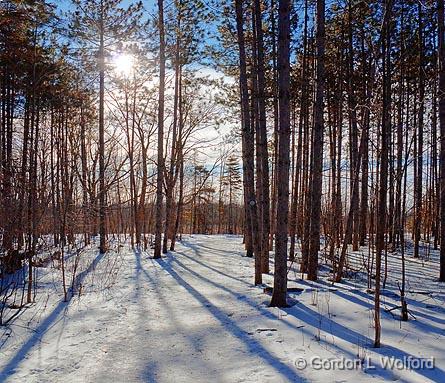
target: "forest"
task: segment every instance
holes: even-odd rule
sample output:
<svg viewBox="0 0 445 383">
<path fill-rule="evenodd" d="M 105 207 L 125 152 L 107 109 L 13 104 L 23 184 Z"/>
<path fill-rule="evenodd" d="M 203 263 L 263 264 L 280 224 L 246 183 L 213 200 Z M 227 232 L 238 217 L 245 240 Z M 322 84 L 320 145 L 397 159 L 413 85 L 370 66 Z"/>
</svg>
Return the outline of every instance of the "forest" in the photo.
<svg viewBox="0 0 445 383">
<path fill-rule="evenodd" d="M 4 0 L 0 2 L 0 382 L 209 382 L 317 382 L 360 381 L 445 382 L 445 123 L 445 0 Z"/>
</svg>

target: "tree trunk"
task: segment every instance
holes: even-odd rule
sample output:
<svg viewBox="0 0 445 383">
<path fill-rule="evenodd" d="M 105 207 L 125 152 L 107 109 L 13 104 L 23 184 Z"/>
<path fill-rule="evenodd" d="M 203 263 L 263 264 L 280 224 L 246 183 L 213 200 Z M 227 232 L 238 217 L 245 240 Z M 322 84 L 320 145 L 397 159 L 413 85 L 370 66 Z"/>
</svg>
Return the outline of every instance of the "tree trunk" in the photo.
<svg viewBox="0 0 445 383">
<path fill-rule="evenodd" d="M 260 156 L 261 176 L 261 186 L 260 199 L 258 202 L 261 207 L 261 215 L 260 219 L 261 223 L 261 266 L 263 273 L 269 273 L 269 246 L 268 242 L 269 238 L 270 217 L 269 213 L 270 209 L 269 186 L 269 162 L 267 144 L 267 137 L 265 91 L 266 83 L 265 79 L 263 31 L 261 5 L 260 0 L 254 0 L 257 50 L 257 91 L 258 113 L 258 124 L 259 142 L 257 154 Z"/>
<path fill-rule="evenodd" d="M 393 0 L 386 0 L 385 5 L 385 11 L 381 42 L 382 46 L 383 74 L 383 90 L 382 113 L 381 138 L 379 192 L 377 210 L 376 245 L 376 267 L 375 290 L 374 320 L 375 332 L 374 347 L 380 347 L 381 332 L 380 315 L 380 296 L 381 274 L 381 263 L 382 253 L 385 249 L 386 212 L 388 169 L 388 148 L 391 125 L 391 83 L 390 54 L 391 30 L 390 26 L 391 22 L 392 4 Z"/>
<path fill-rule="evenodd" d="M 278 43 L 278 73 L 279 77 L 278 81 L 279 103 L 279 138 L 277 172 L 277 201 L 275 261 L 274 280 L 273 294 L 270 306 L 277 307 L 287 307 L 287 253 L 288 231 L 289 194 L 290 140 L 290 13 L 291 7 L 290 0 L 279 0 Z"/>
<path fill-rule="evenodd" d="M 105 149 L 104 126 L 104 100 L 105 92 L 104 88 L 105 66 L 104 41 L 104 4 L 101 0 L 100 19 L 99 31 L 100 35 L 99 56 L 99 228 L 100 244 L 99 249 L 100 253 L 106 253 L 106 201 L 105 178 Z"/>
<path fill-rule="evenodd" d="M 310 206 L 310 219 L 309 242 L 308 265 L 307 271 L 309 280 L 317 281 L 318 256 L 318 252 L 320 248 L 320 221 L 321 211 L 323 156 L 323 144 L 324 122 L 323 112 L 324 94 L 324 75 L 325 29 L 325 0 L 317 0 L 317 31 L 316 35 L 317 55 L 317 71 L 316 96 L 314 110 L 314 125 L 312 154 L 312 166 L 313 168 L 311 180 L 310 195 L 312 200 Z"/>
<path fill-rule="evenodd" d="M 235 0 L 238 43 L 240 66 L 240 83 L 241 101 L 242 123 L 242 135 L 243 163 L 244 183 L 247 213 L 246 216 L 250 223 L 250 228 L 247 224 L 247 235 L 250 236 L 255 258 L 255 277 L 254 284 L 262 284 L 261 261 L 261 257 L 259 243 L 258 228 L 257 203 L 255 198 L 254 179 L 254 138 L 251 121 L 249 106 L 249 97 L 248 90 L 246 57 L 244 33 L 243 0 Z"/>
<path fill-rule="evenodd" d="M 439 39 L 439 89 L 438 93 L 439 97 L 439 113 L 440 135 L 440 215 L 440 271 L 439 280 L 445 283 L 445 36 L 444 13 L 444 0 L 438 0 L 438 17 Z"/>
<path fill-rule="evenodd" d="M 154 258 L 161 258 L 162 224 L 163 187 L 164 159 L 163 149 L 164 141 L 164 110 L 165 88 L 165 43 L 164 20 L 164 0 L 158 0 L 159 24 L 158 26 L 159 30 L 160 45 L 159 58 L 159 64 L 160 68 L 159 73 L 159 89 L 158 112 L 158 134 L 157 157 L 157 172 L 156 195 L 156 206 L 155 229 L 155 239 Z"/>
</svg>

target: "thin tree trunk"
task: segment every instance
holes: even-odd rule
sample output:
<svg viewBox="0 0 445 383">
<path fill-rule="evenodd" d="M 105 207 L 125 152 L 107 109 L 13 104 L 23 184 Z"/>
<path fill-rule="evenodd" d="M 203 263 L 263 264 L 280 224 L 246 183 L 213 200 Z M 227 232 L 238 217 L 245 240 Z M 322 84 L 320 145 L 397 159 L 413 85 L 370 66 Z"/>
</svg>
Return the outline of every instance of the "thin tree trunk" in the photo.
<svg viewBox="0 0 445 383">
<path fill-rule="evenodd" d="M 104 126 L 104 95 L 105 91 L 104 88 L 105 66 L 104 41 L 104 7 L 106 7 L 101 0 L 99 34 L 100 32 L 99 59 L 99 228 L 100 244 L 99 249 L 101 254 L 106 252 L 106 201 L 105 178 L 105 149 Z"/>
<path fill-rule="evenodd" d="M 255 257 L 255 279 L 254 281 L 256 285 L 262 283 L 261 262 L 261 257 L 259 243 L 257 209 L 257 203 L 255 199 L 254 178 L 254 139 L 250 116 L 246 58 L 244 33 L 243 0 L 236 0 L 235 4 L 240 67 L 240 83 L 241 101 L 242 123 L 243 171 L 245 175 L 244 182 L 245 194 L 247 205 L 247 212 L 246 216 L 250 223 L 250 228 L 247 224 L 247 233 L 250 237 Z"/>
<path fill-rule="evenodd" d="M 323 156 L 323 144 L 324 122 L 323 112 L 324 108 L 324 75 L 325 29 L 325 0 L 317 0 L 317 31 L 316 35 L 317 55 L 317 72 L 316 97 L 314 109 L 314 132 L 312 154 L 313 152 L 312 161 L 313 170 L 311 180 L 310 195 L 312 200 L 310 206 L 310 229 L 309 233 L 308 274 L 308 280 L 317 280 L 318 256 L 318 252 L 320 248 L 320 221 L 321 211 Z"/>
<path fill-rule="evenodd" d="M 391 125 L 391 84 L 390 55 L 391 30 L 390 26 L 393 1 L 387 0 L 385 3 L 385 11 L 381 42 L 382 44 L 383 74 L 383 89 L 381 139 L 379 182 L 379 192 L 377 210 L 376 247 L 376 267 L 375 290 L 374 320 L 375 332 L 374 347 L 380 347 L 381 339 L 380 308 L 381 262 L 382 253 L 385 249 L 386 212 L 388 169 L 388 148 Z"/>
<path fill-rule="evenodd" d="M 164 20 L 164 0 L 158 0 L 159 24 L 158 26 L 159 30 L 160 45 L 159 58 L 159 90 L 158 113 L 158 134 L 157 157 L 157 172 L 156 195 L 156 206 L 155 229 L 155 239 L 154 258 L 161 258 L 162 224 L 163 190 L 164 157 L 163 151 L 164 139 L 164 110 L 165 88 L 165 43 Z"/>
</svg>

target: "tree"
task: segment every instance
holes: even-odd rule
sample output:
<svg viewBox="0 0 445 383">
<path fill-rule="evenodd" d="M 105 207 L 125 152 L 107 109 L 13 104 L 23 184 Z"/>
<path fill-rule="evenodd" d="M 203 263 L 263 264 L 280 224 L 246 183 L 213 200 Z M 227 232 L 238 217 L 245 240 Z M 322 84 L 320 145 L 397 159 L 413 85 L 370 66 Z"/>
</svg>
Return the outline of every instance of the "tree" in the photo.
<svg viewBox="0 0 445 383">
<path fill-rule="evenodd" d="M 100 241 L 99 248 L 101 253 L 106 253 L 106 199 L 107 189 L 105 171 L 106 160 L 105 155 L 105 77 L 107 66 L 106 60 L 109 55 L 108 50 L 115 47 L 118 42 L 122 42 L 125 38 L 129 38 L 134 34 L 139 21 L 142 3 L 139 2 L 126 8 L 122 8 L 122 0 L 72 0 L 76 8 L 71 28 L 72 36 L 83 46 L 92 46 L 97 48 L 97 64 L 96 68 L 99 78 L 98 133 L 99 173 L 99 229 Z"/>
<path fill-rule="evenodd" d="M 257 173 L 258 204 L 259 208 L 258 216 L 261 246 L 261 266 L 262 272 L 269 273 L 269 240 L 270 218 L 269 178 L 269 160 L 267 147 L 266 106 L 266 97 L 265 93 L 266 89 L 264 54 L 263 21 L 260 0 L 254 0 L 254 14 L 253 18 L 255 22 L 254 28 L 257 53 L 256 67 L 257 82 L 256 80 L 257 87 L 256 92 L 258 113 L 257 118 L 257 151 L 256 155 L 259 157 Z"/>
<path fill-rule="evenodd" d="M 444 10 L 444 0 L 438 0 L 437 6 L 438 16 L 438 31 L 439 47 L 438 51 L 439 65 L 439 89 L 438 93 L 439 99 L 439 112 L 440 134 L 440 245 L 440 273 L 439 280 L 445 283 L 445 199 L 445 33 Z"/>
<path fill-rule="evenodd" d="M 161 258 L 162 225 L 163 191 L 164 158 L 163 150 L 164 142 L 164 111 L 165 89 L 165 51 L 166 45 L 165 41 L 164 18 L 164 4 L 163 0 L 158 0 L 158 13 L 159 43 L 159 90 L 158 113 L 158 134 L 157 157 L 157 171 L 156 194 L 156 207 L 155 230 L 155 239 L 154 258 Z"/>
<path fill-rule="evenodd" d="M 242 183 L 241 174 L 241 170 L 239 164 L 238 159 L 233 155 L 228 157 L 227 161 L 226 161 L 224 174 L 222 182 L 223 185 L 228 188 L 228 218 L 227 231 L 230 235 L 235 233 L 234 226 L 234 201 L 236 198 L 236 194 L 241 188 Z"/>
<path fill-rule="evenodd" d="M 313 142 L 311 159 L 312 167 L 310 186 L 309 192 L 310 198 L 310 228 L 308 240 L 309 244 L 308 263 L 307 271 L 309 280 L 317 280 L 318 257 L 318 253 L 320 246 L 320 225 L 322 186 L 323 156 L 323 143 L 324 121 L 323 113 L 324 107 L 324 65 L 325 43 L 325 4 L 324 0 L 317 0 L 317 31 L 316 35 L 317 57 L 317 72 L 316 95 L 314 110 L 314 123 Z"/>
<path fill-rule="evenodd" d="M 241 121 L 242 127 L 242 151 L 244 180 L 246 219 L 246 234 L 250 239 L 254 251 L 255 261 L 255 284 L 262 284 L 261 261 L 261 256 L 259 242 L 257 202 L 255 197 L 254 178 L 254 139 L 253 128 L 251 125 L 251 119 L 249 103 L 249 96 L 247 76 L 246 51 L 245 46 L 244 29 L 243 0 L 235 0 L 236 24 L 239 54 L 239 58 L 240 76 L 239 74 L 241 101 L 241 109 L 242 117 Z"/>
<path fill-rule="evenodd" d="M 380 175 L 377 214 L 376 251 L 376 261 L 375 294 L 374 317 L 375 334 L 374 347 L 380 347 L 381 337 L 380 308 L 381 268 L 381 259 L 385 246 L 386 217 L 388 182 L 388 148 L 390 136 L 391 124 L 391 70 L 390 65 L 391 51 L 390 47 L 391 43 L 391 23 L 393 0 L 386 0 L 385 3 L 383 23 L 381 37 L 381 50 L 383 78 L 383 88 L 382 111 L 380 160 Z"/>
<path fill-rule="evenodd" d="M 278 84 L 279 104 L 279 136 L 277 174 L 277 197 L 275 262 L 274 281 L 273 293 L 270 306 L 275 307 L 287 307 L 287 252 L 288 230 L 289 192 L 290 144 L 290 17 L 291 5 L 289 0 L 279 0 L 279 7 L 278 32 L 278 72 L 279 80 Z"/>
</svg>

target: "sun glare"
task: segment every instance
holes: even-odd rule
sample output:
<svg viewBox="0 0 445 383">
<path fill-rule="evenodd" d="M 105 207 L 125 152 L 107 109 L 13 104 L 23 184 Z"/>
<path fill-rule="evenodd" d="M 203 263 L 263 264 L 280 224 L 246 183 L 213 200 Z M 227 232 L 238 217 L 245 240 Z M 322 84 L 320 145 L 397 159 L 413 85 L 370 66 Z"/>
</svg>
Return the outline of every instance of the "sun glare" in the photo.
<svg viewBox="0 0 445 383">
<path fill-rule="evenodd" d="M 126 77 L 130 75 L 134 65 L 134 58 L 132 55 L 128 54 L 120 54 L 116 56 L 113 58 L 114 69 L 118 74 Z"/>
</svg>

